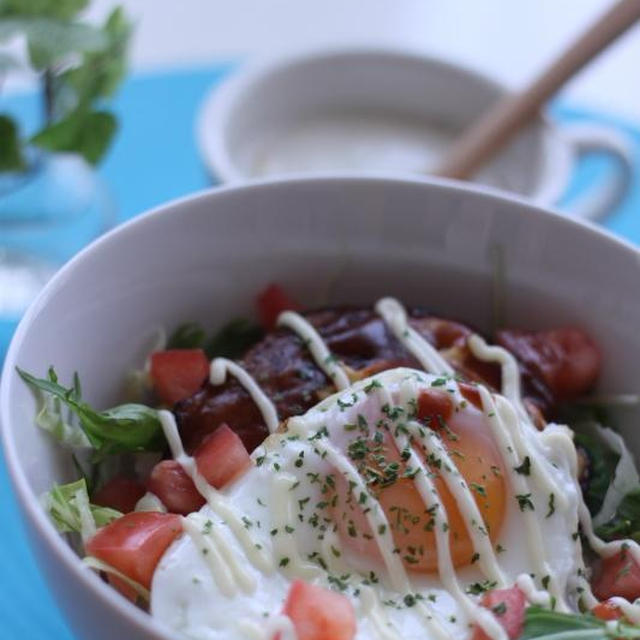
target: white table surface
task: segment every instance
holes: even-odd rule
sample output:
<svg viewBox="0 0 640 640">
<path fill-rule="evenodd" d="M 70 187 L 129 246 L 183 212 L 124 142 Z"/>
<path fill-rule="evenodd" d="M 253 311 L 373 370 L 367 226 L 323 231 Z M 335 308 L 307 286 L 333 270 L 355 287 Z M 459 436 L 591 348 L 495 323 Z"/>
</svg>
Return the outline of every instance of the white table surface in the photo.
<svg viewBox="0 0 640 640">
<path fill-rule="evenodd" d="M 526 82 L 602 11 L 611 4 L 613 0 L 120 0 L 94 0 L 88 13 L 91 19 L 100 20 L 115 4 L 124 4 L 138 26 L 132 51 L 132 67 L 136 71 L 205 63 L 222 59 L 271 55 L 287 49 L 338 43 L 381 43 L 399 45 L 436 54 L 478 68 L 515 88 Z M 640 120 L 640 28 L 639 24 L 572 81 L 563 94 L 584 104 Z"/>
</svg>

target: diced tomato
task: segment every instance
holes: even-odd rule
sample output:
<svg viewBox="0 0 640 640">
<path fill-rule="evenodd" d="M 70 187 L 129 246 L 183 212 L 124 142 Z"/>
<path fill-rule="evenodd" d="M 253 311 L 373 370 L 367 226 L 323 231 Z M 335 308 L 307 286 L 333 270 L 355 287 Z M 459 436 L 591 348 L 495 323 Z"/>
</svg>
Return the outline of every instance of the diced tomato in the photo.
<svg viewBox="0 0 640 640">
<path fill-rule="evenodd" d="M 352 640 L 356 633 L 356 619 L 352 604 L 346 596 L 319 586 L 312 585 L 301 580 L 295 580 L 291 585 L 283 611 L 291 620 L 294 626 L 298 640 Z"/>
<path fill-rule="evenodd" d="M 177 402 L 193 395 L 202 385 L 209 373 L 209 362 L 203 350 L 199 349 L 174 349 L 156 352 L 151 355 L 151 363 L 150 374 L 154 389 L 162 401 L 169 405 L 173 405 Z"/>
<path fill-rule="evenodd" d="M 427 421 L 432 428 L 437 428 L 439 425 L 439 419 L 446 421 L 450 418 L 453 411 L 453 401 L 450 394 L 445 391 L 434 389 L 427 389 L 420 392 L 417 404 L 417 418 Z"/>
<path fill-rule="evenodd" d="M 506 632 L 510 640 L 515 640 L 522 634 L 524 623 L 524 617 L 526 600 L 524 594 L 516 585 L 509 588 L 489 591 L 485 593 L 481 601 L 481 605 L 491 610 Z M 472 636 L 472 640 L 490 640 L 485 631 L 476 625 Z"/>
<path fill-rule="evenodd" d="M 594 384 L 600 371 L 601 359 L 599 349 L 587 334 L 578 328 L 567 327 L 546 331 L 537 332 L 516 330 L 505 330 L 497 332 L 497 341 L 516 356 L 532 373 L 543 380 L 556 398 L 563 399 L 574 397 L 588 391 Z"/>
<path fill-rule="evenodd" d="M 275 328 L 277 319 L 281 312 L 288 310 L 297 311 L 301 307 L 289 297 L 279 285 L 271 283 L 262 291 L 257 295 L 256 302 L 261 323 L 268 330 Z"/>
<path fill-rule="evenodd" d="M 205 500 L 196 488 L 191 478 L 176 460 L 164 460 L 155 465 L 147 482 L 147 488 L 160 499 L 169 512 L 186 515 L 200 509 Z"/>
<path fill-rule="evenodd" d="M 149 589 L 156 566 L 167 548 L 182 530 L 179 515 L 154 512 L 133 512 L 123 516 L 100 529 L 86 544 L 86 552 L 110 565 L 131 579 Z"/>
<path fill-rule="evenodd" d="M 611 620 L 616 620 L 622 618 L 623 614 L 619 607 L 609 601 L 604 601 L 599 603 L 591 609 L 591 613 L 596 617 L 602 620 L 608 621 Z"/>
<path fill-rule="evenodd" d="M 632 602 L 640 596 L 640 567 L 629 550 L 623 548 L 613 556 L 603 559 L 592 582 L 593 594 L 600 600 L 606 600 L 614 596 L 622 597 Z"/>
<path fill-rule="evenodd" d="M 251 459 L 248 452 L 239 436 L 225 424 L 221 424 L 213 433 L 206 436 L 194 453 L 198 470 L 212 486 L 219 489 L 223 487 L 247 469 L 251 464 Z"/>
<path fill-rule="evenodd" d="M 127 513 L 134 510 L 137 502 L 144 495 L 146 491 L 145 487 L 141 483 L 134 479 L 123 475 L 117 475 L 111 479 L 101 487 L 93 494 L 91 499 L 92 503 L 98 505 L 115 509 L 123 513 Z"/>
</svg>

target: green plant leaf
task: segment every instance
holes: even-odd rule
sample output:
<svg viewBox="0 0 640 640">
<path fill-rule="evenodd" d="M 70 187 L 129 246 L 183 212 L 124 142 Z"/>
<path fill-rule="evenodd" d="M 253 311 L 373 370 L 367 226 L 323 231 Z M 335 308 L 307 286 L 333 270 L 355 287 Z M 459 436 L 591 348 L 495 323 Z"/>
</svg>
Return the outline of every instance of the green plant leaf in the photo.
<svg viewBox="0 0 640 640">
<path fill-rule="evenodd" d="M 89 105 L 93 99 L 111 96 L 120 83 L 125 74 L 127 67 L 126 56 L 132 28 L 122 9 L 118 7 L 109 15 L 102 30 L 107 43 L 103 49 L 95 52 L 87 52 L 80 64 L 61 75 L 61 80 L 67 83 L 75 90 L 77 105 Z"/>
<path fill-rule="evenodd" d="M 97 164 L 108 148 L 117 128 L 117 121 L 113 115 L 104 111 L 93 111 L 75 110 L 63 119 L 47 127 L 32 137 L 31 142 L 35 145 L 51 151 L 65 151 L 79 153 L 91 164 Z"/>
<path fill-rule="evenodd" d="M 264 331 L 260 326 L 249 320 L 244 318 L 238 318 L 233 320 L 219 330 L 205 345 L 205 351 L 210 358 L 218 356 L 232 359 L 241 357 L 249 347 L 253 345 L 263 337 Z"/>
<path fill-rule="evenodd" d="M 0 114 L 0 171 L 20 171 L 25 169 L 26 165 L 22 152 L 17 126 L 11 118 L 5 115 Z"/>
<path fill-rule="evenodd" d="M 27 38 L 28 49 L 31 62 L 38 71 L 59 63 L 71 54 L 77 54 L 104 49 L 107 45 L 107 39 L 104 33 L 99 29 L 83 23 L 66 22 L 51 18 L 31 17 L 9 18 L 0 20 L 0 42 L 5 41 L 15 35 L 22 34 Z"/>
<path fill-rule="evenodd" d="M 100 456 L 125 451 L 158 451 L 163 449 L 165 445 L 162 429 L 156 410 L 141 404 L 123 404 L 100 413 L 78 398 L 73 388 L 66 388 L 57 383 L 52 367 L 47 379 L 38 379 L 17 367 L 17 371 L 24 381 L 33 388 L 59 399 L 78 417 L 81 426 L 91 445 Z"/>
<path fill-rule="evenodd" d="M 5 17 L 14 16 L 48 17 L 63 20 L 67 20 L 73 17 L 88 5 L 88 0 L 0 0 L 0 15 Z"/>
</svg>

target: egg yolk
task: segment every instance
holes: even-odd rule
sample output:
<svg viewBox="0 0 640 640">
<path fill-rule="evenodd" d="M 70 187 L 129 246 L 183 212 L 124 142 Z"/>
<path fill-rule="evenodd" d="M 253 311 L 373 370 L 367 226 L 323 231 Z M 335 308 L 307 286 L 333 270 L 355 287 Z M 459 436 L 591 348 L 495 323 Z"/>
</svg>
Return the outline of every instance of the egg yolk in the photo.
<svg viewBox="0 0 640 640">
<path fill-rule="evenodd" d="M 348 446 L 348 455 L 367 484 L 369 491 L 379 502 L 388 520 L 395 547 L 407 569 L 420 572 L 435 572 L 438 568 L 435 526 L 442 526 L 442 518 L 434 519 L 434 510 L 426 505 L 411 476 L 413 471 L 406 451 L 400 452 L 389 432 L 403 421 L 393 421 L 386 414 L 373 433 L 360 436 Z M 472 402 L 464 401 L 456 404 L 448 391 L 429 389 L 420 393 L 417 403 L 417 420 L 434 431 L 440 438 L 451 460 L 460 472 L 473 496 L 490 539 L 495 542 L 504 519 L 506 496 L 505 474 L 501 457 L 492 437 L 486 417 Z M 447 475 L 440 457 L 423 450 L 419 441 L 413 440 L 412 449 L 423 461 L 446 512 L 451 555 L 454 567 L 463 567 L 477 560 L 471 538 L 456 499 L 449 490 L 443 476 Z M 348 482 L 337 473 L 336 494 L 350 498 L 336 499 L 333 514 L 341 537 L 346 545 L 362 554 L 380 559 L 380 551 L 372 533 L 366 514 L 367 504 L 353 498 Z M 449 481 L 459 482 L 461 478 L 449 475 Z M 473 392 L 466 395 L 473 400 Z"/>
</svg>

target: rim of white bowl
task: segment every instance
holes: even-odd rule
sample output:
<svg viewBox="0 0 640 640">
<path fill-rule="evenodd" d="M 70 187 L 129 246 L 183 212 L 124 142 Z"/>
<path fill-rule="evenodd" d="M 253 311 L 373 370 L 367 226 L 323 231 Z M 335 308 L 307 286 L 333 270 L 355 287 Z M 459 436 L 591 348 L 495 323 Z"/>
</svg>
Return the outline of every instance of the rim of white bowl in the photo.
<svg viewBox="0 0 640 640">
<path fill-rule="evenodd" d="M 277 72 L 313 62 L 330 62 L 337 59 L 380 56 L 412 64 L 424 64 L 450 72 L 466 76 L 471 80 L 479 81 L 503 96 L 510 89 L 495 78 L 468 64 L 447 59 L 413 48 L 387 44 L 370 44 L 362 43 L 352 45 L 327 45 L 281 52 L 266 59 L 245 64 L 211 88 L 202 101 L 195 120 L 194 130 L 197 146 L 209 174 L 224 184 L 236 184 L 247 181 L 255 182 L 256 178 L 246 175 L 233 160 L 226 143 L 226 131 L 233 113 L 248 88 Z M 540 183 L 528 197 L 533 202 L 553 202 L 562 195 L 568 179 L 570 168 L 570 153 L 559 139 L 560 126 L 553 122 L 545 110 L 541 110 L 537 119 L 542 125 L 541 136 L 553 136 L 552 143 L 559 149 L 553 162 L 543 156 L 540 166 L 541 170 Z M 318 174 L 312 172 L 291 173 L 271 176 L 265 179 L 281 179 L 311 177 Z M 344 177 L 352 176 L 353 170 L 333 171 L 333 175 Z M 420 176 L 404 172 L 402 175 L 420 180 Z"/>
<path fill-rule="evenodd" d="M 214 200 L 223 194 L 270 189 L 284 189 L 293 186 L 343 183 L 343 187 L 371 184 L 404 184 L 455 193 L 468 193 L 473 198 L 481 198 L 509 203 L 515 208 L 535 214 L 548 216 L 557 224 L 582 228 L 586 232 L 601 237 L 604 242 L 611 243 L 640 259 L 640 250 L 631 243 L 588 221 L 568 218 L 556 210 L 542 208 L 521 197 L 508 195 L 496 189 L 435 177 L 413 178 L 386 173 L 354 173 L 350 175 L 323 173 L 302 177 L 290 177 L 279 179 L 261 179 L 237 185 L 228 185 L 201 190 L 157 206 L 114 228 L 83 249 L 57 272 L 29 308 L 17 328 L 7 353 L 0 380 L 0 435 L 7 469 L 24 518 L 37 528 L 39 537 L 86 589 L 90 591 L 112 609 L 142 631 L 155 633 L 157 638 L 164 640 L 175 640 L 175 634 L 163 624 L 125 599 L 85 565 L 55 529 L 31 490 L 25 472 L 19 462 L 9 423 L 10 385 L 8 381 L 16 366 L 16 356 L 34 318 L 66 279 L 68 274 L 81 266 L 88 255 L 117 240 L 119 236 L 145 223 L 152 217 L 175 215 L 175 210 L 184 204 L 210 198 Z"/>
</svg>

